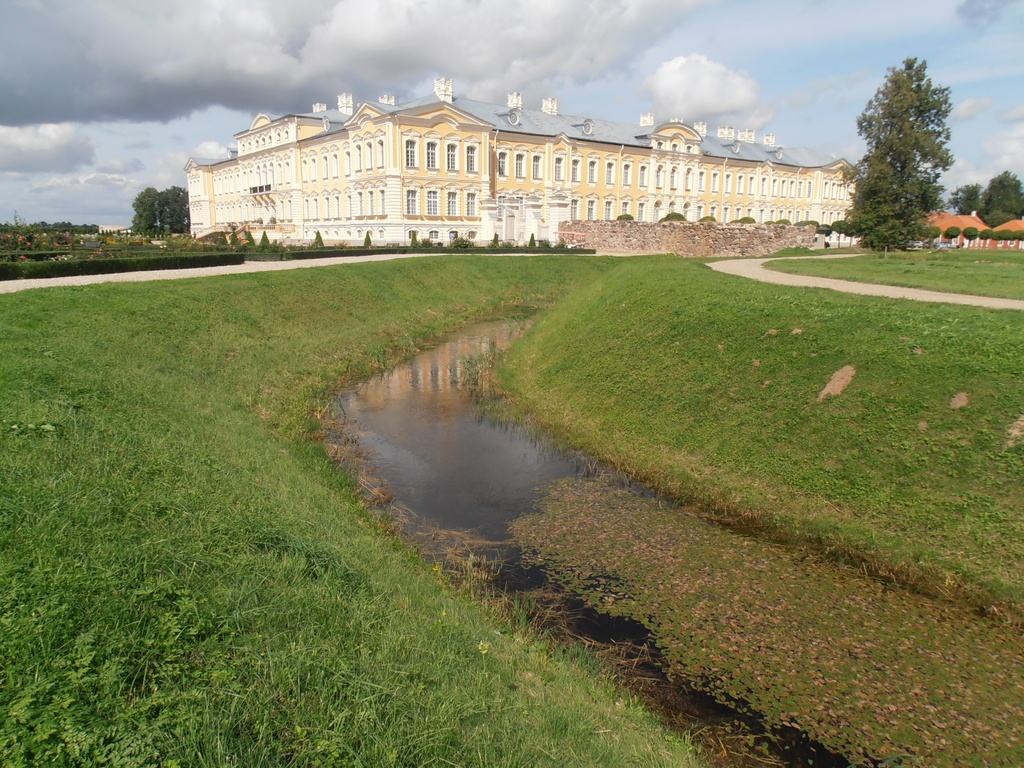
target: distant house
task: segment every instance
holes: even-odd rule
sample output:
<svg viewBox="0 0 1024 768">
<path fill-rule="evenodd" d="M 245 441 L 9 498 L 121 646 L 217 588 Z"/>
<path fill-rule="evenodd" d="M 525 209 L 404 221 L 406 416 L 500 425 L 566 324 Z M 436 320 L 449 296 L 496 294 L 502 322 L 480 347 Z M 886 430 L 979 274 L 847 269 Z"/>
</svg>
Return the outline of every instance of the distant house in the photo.
<svg viewBox="0 0 1024 768">
<path fill-rule="evenodd" d="M 940 242 L 951 242 L 954 247 L 964 247 L 967 242 L 962 233 L 966 228 L 973 227 L 980 232 L 988 227 L 975 211 L 968 215 L 945 212 L 935 212 L 928 215 L 928 224 L 938 227 L 941 231 Z M 951 240 L 945 237 L 945 231 L 951 227 L 959 227 L 961 234 Z"/>
<path fill-rule="evenodd" d="M 999 232 L 1024 232 L 1024 220 L 1020 219 L 1016 219 L 1005 223 L 995 228 L 994 231 Z M 1015 249 L 1024 249 L 1024 240 L 1019 239 L 1015 241 L 1000 241 L 999 246 Z"/>
</svg>

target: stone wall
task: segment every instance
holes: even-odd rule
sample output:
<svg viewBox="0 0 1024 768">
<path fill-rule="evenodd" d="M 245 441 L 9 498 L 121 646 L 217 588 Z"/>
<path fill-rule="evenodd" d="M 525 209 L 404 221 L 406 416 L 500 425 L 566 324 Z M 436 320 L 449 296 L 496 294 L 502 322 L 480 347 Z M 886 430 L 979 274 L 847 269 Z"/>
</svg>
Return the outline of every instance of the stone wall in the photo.
<svg viewBox="0 0 1024 768">
<path fill-rule="evenodd" d="M 814 247 L 816 229 L 812 226 L 803 226 L 674 221 L 661 223 L 629 221 L 574 221 L 564 222 L 559 229 L 559 240 L 571 245 L 596 249 L 601 252 L 644 253 L 673 253 L 690 257 L 733 256 L 762 257 L 790 247 Z"/>
</svg>

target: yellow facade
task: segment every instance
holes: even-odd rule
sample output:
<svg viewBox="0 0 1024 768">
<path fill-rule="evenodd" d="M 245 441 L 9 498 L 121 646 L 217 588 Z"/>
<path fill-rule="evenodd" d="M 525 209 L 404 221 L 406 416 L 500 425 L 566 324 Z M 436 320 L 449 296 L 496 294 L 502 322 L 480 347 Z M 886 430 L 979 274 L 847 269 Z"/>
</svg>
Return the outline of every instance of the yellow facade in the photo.
<svg viewBox="0 0 1024 768">
<path fill-rule="evenodd" d="M 354 108 L 350 94 L 340 94 L 336 111 L 318 103 L 310 113 L 277 117 L 259 114 L 247 130 L 236 134 L 237 156 L 221 161 L 190 160 L 187 169 L 193 235 L 242 226 L 282 241 L 309 242 L 319 233 L 325 242 L 362 243 L 367 231 L 375 244 L 407 244 L 411 238 L 490 240 L 496 233 L 502 241 L 556 240 L 559 224 L 574 219 L 613 219 L 625 213 L 644 221 L 655 221 L 674 211 L 693 221 L 709 216 L 724 222 L 749 217 L 758 222 L 779 220 L 833 222 L 844 217 L 851 202 L 842 160 L 824 159 L 809 150 L 777 148 L 770 134 L 759 145 L 751 132 L 720 128 L 715 138 L 708 138 L 705 126 L 672 121 L 655 126 L 649 114 L 634 126 L 558 114 L 555 99 L 545 99 L 542 110 L 523 110 L 521 95 L 512 92 L 505 106 L 454 98 L 450 80 L 438 79 L 433 96 L 396 106 L 392 96 Z"/>
</svg>

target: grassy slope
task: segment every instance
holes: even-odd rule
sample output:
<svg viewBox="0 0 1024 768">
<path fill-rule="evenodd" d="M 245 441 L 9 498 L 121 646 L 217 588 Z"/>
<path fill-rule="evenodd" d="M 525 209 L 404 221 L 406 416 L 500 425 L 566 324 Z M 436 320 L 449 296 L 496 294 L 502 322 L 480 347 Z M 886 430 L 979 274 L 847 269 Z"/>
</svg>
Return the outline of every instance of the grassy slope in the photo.
<svg viewBox="0 0 1024 768">
<path fill-rule="evenodd" d="M 1013 351 L 1024 348 L 1023 314 L 843 296 L 833 292 L 777 287 L 715 274 L 702 265 L 671 258 L 635 259 L 561 303 L 517 348 L 498 375 L 543 425 L 567 436 L 573 443 L 727 519 L 768 529 L 780 537 L 823 542 L 826 549 L 865 558 L 879 569 L 946 588 L 958 581 L 979 599 L 1020 601 L 1024 594 L 1024 443 L 1007 449 L 1008 428 L 1024 411 L 1024 359 Z M 846 394 L 817 403 L 817 396 L 835 371 L 852 364 L 858 371 Z M 969 393 L 969 407 L 952 410 L 950 401 L 959 392 Z"/>
<path fill-rule="evenodd" d="M 809 260 L 774 262 L 769 268 L 784 272 L 942 291 L 1016 299 L 1024 299 L 1024 251 L 971 250 L 967 251 L 951 251 L 898 253 L 882 258 L 877 253 L 839 260 Z"/>
<path fill-rule="evenodd" d="M 197 280 L 25 292 L 0 300 L 0 636 L 0 762 L 6 765 L 68 764 L 173 765 L 677 765 L 686 763 L 689 747 L 662 735 L 648 718 L 611 689 L 514 627 L 502 626 L 437 583 L 428 569 L 381 533 L 357 502 L 350 479 L 335 470 L 318 443 L 307 438 L 311 412 L 338 382 L 385 363 L 390 355 L 497 305 L 545 300 L 607 268 L 606 260 L 561 258 L 448 258 Z"/>
</svg>

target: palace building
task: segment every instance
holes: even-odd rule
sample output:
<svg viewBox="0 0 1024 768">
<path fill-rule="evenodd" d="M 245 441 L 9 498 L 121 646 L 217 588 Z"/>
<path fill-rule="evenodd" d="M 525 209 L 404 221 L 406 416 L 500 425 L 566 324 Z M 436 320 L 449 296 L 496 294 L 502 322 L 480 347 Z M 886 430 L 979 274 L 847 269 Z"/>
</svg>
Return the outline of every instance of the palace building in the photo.
<svg viewBox="0 0 1024 768">
<path fill-rule="evenodd" d="M 624 213 L 651 223 L 674 211 L 693 221 L 709 216 L 722 223 L 748 217 L 758 222 L 815 220 L 825 225 L 845 217 L 852 193 L 843 175 L 847 162 L 809 149 L 778 146 L 772 133 L 757 141 L 753 131 L 722 127 L 711 137 L 704 123 L 688 125 L 676 119 L 657 124 L 649 112 L 635 125 L 560 114 L 556 98 L 544 99 L 540 110 L 524 109 L 521 93 L 510 93 L 504 106 L 454 96 L 451 79 L 439 78 L 430 96 L 399 104 L 392 95 L 355 106 L 351 94 L 339 94 L 336 110 L 315 103 L 311 112 L 278 116 L 258 114 L 247 129 L 235 135 L 237 149 L 228 160 L 191 159 L 186 166 L 192 232 L 195 237 L 240 226 L 284 242 L 310 242 L 318 231 L 325 242 L 361 244 L 368 231 L 374 244 L 408 244 L 414 232 L 420 240 L 447 241 L 456 237 L 488 242 L 496 233 L 502 241 L 557 240 L 559 225 L 573 219 L 614 219 Z"/>
</svg>

